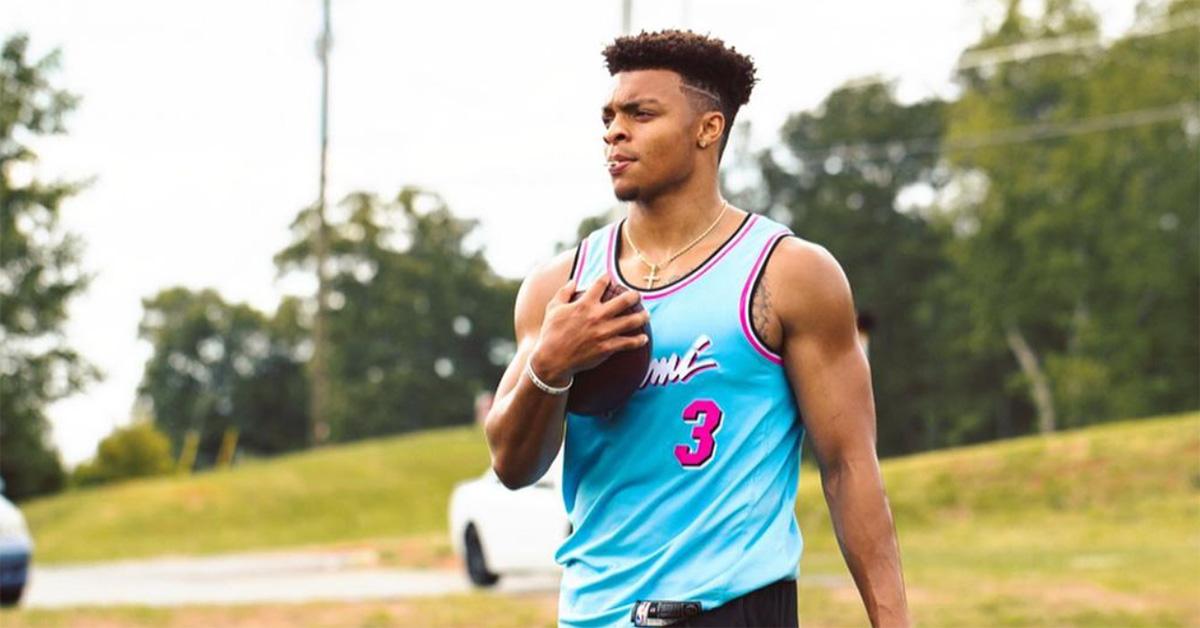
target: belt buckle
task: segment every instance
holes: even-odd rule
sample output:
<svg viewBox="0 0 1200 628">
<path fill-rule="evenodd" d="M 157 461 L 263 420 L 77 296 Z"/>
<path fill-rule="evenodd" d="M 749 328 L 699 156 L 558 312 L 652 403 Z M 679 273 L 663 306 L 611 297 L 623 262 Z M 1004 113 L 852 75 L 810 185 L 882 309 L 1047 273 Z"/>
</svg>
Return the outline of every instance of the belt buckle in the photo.
<svg viewBox="0 0 1200 628">
<path fill-rule="evenodd" d="M 634 604 L 631 616 L 634 625 L 639 627 L 646 626 L 667 626 L 700 614 L 702 609 L 699 601 L 639 600 Z"/>
</svg>

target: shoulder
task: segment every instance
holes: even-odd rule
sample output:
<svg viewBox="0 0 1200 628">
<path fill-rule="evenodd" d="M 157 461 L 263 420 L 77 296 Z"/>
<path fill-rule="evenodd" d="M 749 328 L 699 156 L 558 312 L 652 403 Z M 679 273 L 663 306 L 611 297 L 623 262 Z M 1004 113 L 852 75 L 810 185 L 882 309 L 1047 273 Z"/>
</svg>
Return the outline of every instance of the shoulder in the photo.
<svg viewBox="0 0 1200 628">
<path fill-rule="evenodd" d="M 574 271 L 587 260 L 595 260 L 597 255 L 594 251 L 604 246 L 606 238 L 620 221 L 613 220 L 606 223 L 596 222 L 593 229 L 575 246 L 560 252 L 550 259 L 538 265 L 525 278 L 518 293 L 516 304 L 516 311 L 519 324 L 522 312 L 537 316 L 536 320 L 539 325 L 546 306 L 560 288 L 573 278 Z"/>
<path fill-rule="evenodd" d="M 764 271 L 764 280 L 771 290 L 773 309 L 786 335 L 800 331 L 816 330 L 845 324 L 847 320 L 853 325 L 854 308 L 849 281 L 841 265 L 824 246 L 798 237 L 786 237 L 778 244 Z"/>
<path fill-rule="evenodd" d="M 523 326 L 534 325 L 540 326 L 547 305 L 554 295 L 570 278 L 570 274 L 576 258 L 577 246 L 558 254 L 549 260 L 538 265 L 523 280 L 517 296 L 515 308 L 515 319 L 518 335 L 520 334 Z"/>
<path fill-rule="evenodd" d="M 796 280 L 827 281 L 831 279 L 831 275 L 842 275 L 841 267 L 834 256 L 823 246 L 795 235 L 789 235 L 778 244 L 769 264 L 769 269 L 774 273 L 784 275 Z"/>
</svg>

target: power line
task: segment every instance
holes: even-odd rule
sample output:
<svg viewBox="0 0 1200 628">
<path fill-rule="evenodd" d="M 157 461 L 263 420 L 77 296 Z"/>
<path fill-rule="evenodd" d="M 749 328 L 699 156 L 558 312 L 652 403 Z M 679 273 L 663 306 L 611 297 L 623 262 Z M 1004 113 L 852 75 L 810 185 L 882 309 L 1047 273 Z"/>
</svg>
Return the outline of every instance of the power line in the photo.
<svg viewBox="0 0 1200 628">
<path fill-rule="evenodd" d="M 1126 39 L 1155 36 L 1190 27 L 1200 26 L 1200 11 L 1179 13 L 1173 18 L 1139 28 L 1135 27 L 1108 42 L 1103 41 L 1097 34 L 1077 35 L 1068 35 L 1057 37 L 1027 40 L 1018 43 L 964 52 L 951 69 L 952 73 L 977 67 L 999 65 L 1088 48 L 1095 48 Z M 895 77 L 864 77 L 847 81 L 846 85 L 859 86 L 891 83 Z"/>
<path fill-rule="evenodd" d="M 866 162 L 883 160 L 898 161 L 907 156 L 963 151 L 1005 145 L 1010 145 L 1160 123 L 1191 117 L 1200 117 L 1200 101 L 1186 101 L 1170 105 L 1091 117 L 1065 122 L 1047 122 L 999 130 L 991 133 L 963 136 L 947 142 L 936 137 L 914 138 L 884 142 L 848 144 L 792 151 L 799 159 L 820 160 L 833 157 L 855 162 Z"/>
<path fill-rule="evenodd" d="M 1096 33 L 1089 33 L 1081 35 L 1067 35 L 1058 37 L 1030 40 L 1013 44 L 965 52 L 952 70 L 957 71 L 988 65 L 1007 63 L 1083 49 L 1100 47 L 1104 43 Z M 1166 20 L 1140 28 L 1134 28 L 1121 35 L 1117 40 L 1154 36 L 1189 27 L 1200 26 L 1200 10 L 1182 13 Z"/>
<path fill-rule="evenodd" d="M 1064 123 L 1043 123 L 999 131 L 991 134 L 965 137 L 946 144 L 943 150 L 972 150 L 986 147 L 1044 140 L 1160 123 L 1196 115 L 1200 107 L 1200 101 L 1191 101 L 1155 108 L 1150 108 L 1100 116 L 1094 116 Z"/>
</svg>

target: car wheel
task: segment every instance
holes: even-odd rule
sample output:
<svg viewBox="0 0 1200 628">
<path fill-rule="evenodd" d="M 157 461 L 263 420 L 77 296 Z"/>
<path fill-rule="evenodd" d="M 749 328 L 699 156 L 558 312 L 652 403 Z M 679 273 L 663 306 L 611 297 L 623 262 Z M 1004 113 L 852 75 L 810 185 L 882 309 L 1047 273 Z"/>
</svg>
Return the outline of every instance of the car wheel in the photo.
<svg viewBox="0 0 1200 628">
<path fill-rule="evenodd" d="M 477 586 L 486 587 L 494 585 L 500 577 L 488 570 L 482 547 L 474 525 L 468 525 L 465 534 L 465 540 L 467 570 L 471 582 Z"/>
<path fill-rule="evenodd" d="M 19 601 L 22 595 L 24 587 L 20 586 L 18 587 L 0 588 L 0 606 L 8 607 L 15 606 Z"/>
</svg>

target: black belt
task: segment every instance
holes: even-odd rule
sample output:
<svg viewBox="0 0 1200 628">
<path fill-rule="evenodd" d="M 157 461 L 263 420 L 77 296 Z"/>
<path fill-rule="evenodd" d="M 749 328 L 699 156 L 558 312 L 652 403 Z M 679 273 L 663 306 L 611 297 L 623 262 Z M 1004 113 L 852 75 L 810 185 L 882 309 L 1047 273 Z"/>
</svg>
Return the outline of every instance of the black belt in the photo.
<svg viewBox="0 0 1200 628">
<path fill-rule="evenodd" d="M 631 616 L 634 626 L 665 626 L 698 615 L 702 611 L 700 602 L 692 601 L 639 600 L 634 604 Z"/>
</svg>

